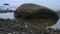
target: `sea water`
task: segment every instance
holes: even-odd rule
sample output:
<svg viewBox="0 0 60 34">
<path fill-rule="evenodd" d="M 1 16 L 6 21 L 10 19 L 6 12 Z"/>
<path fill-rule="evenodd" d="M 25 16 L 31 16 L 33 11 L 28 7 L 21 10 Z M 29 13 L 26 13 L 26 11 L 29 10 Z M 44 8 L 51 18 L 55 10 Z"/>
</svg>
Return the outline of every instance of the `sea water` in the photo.
<svg viewBox="0 0 60 34">
<path fill-rule="evenodd" d="M 8 12 L 6 13 L 0 13 L 0 18 L 5 19 L 9 18 L 10 19 L 15 19 L 14 16 L 14 12 Z"/>
</svg>

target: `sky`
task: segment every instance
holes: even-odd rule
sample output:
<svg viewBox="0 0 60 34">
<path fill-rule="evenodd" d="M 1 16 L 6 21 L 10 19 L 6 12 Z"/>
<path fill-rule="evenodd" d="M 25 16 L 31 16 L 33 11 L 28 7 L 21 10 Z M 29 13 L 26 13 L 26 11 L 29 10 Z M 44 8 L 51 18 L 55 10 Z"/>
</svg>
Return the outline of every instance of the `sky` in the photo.
<svg viewBox="0 0 60 34">
<path fill-rule="evenodd" d="M 48 7 L 49 8 L 55 10 L 60 10 L 60 0 L 0 0 L 0 6 L 3 6 L 4 3 L 7 3 L 11 5 L 9 6 L 18 7 L 23 4 L 26 3 L 32 3 L 37 4 Z"/>
</svg>

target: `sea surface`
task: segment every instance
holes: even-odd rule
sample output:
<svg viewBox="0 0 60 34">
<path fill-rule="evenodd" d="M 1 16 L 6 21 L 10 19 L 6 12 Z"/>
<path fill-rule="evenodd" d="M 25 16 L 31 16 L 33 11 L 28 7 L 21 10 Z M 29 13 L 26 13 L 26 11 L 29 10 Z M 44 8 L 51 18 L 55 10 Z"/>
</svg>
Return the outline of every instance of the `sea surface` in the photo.
<svg viewBox="0 0 60 34">
<path fill-rule="evenodd" d="M 14 16 L 14 12 L 8 12 L 6 13 L 0 13 L 0 18 L 5 19 L 9 18 L 10 19 L 15 19 Z"/>
</svg>

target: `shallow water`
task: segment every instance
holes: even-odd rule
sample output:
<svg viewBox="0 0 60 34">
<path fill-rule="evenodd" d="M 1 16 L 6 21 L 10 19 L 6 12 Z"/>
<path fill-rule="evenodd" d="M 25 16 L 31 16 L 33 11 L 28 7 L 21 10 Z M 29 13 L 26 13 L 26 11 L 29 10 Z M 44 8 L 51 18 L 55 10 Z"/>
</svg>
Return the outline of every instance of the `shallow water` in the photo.
<svg viewBox="0 0 60 34">
<path fill-rule="evenodd" d="M 0 18 L 7 19 L 7 18 L 12 19 L 14 19 L 14 12 L 10 12 L 6 13 L 0 13 Z"/>
</svg>

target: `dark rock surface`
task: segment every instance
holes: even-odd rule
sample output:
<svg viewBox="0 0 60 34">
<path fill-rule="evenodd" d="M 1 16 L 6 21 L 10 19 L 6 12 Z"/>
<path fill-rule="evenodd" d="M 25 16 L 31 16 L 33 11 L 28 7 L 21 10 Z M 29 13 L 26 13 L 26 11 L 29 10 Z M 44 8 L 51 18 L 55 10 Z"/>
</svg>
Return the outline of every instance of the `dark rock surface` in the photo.
<svg viewBox="0 0 60 34">
<path fill-rule="evenodd" d="M 19 19 L 25 19 L 26 21 L 26 18 L 29 22 L 29 20 L 40 21 L 43 19 L 47 19 L 48 21 L 48 19 L 56 21 L 54 22 L 49 24 L 55 24 L 58 20 L 59 18 L 57 14 L 52 10 L 46 7 L 39 5 L 30 3 L 26 3 L 24 4 L 23 4 L 17 8 L 15 12 L 14 13 L 15 18 L 19 18 L 17 19 L 21 18 Z M 41 23 L 42 22 L 38 23 L 41 24 Z M 43 25 L 45 23 L 44 21 Z M 37 22 L 36 21 L 36 23 L 37 23 Z M 47 24 L 47 23 L 46 22 L 46 24 Z"/>
<path fill-rule="evenodd" d="M 59 18 L 57 14 L 52 10 L 46 7 L 35 4 L 29 3 L 25 3 L 27 4 L 23 4 L 16 9 L 15 13 L 15 17 L 20 18 L 33 19 L 51 19 L 58 20 Z"/>
</svg>

